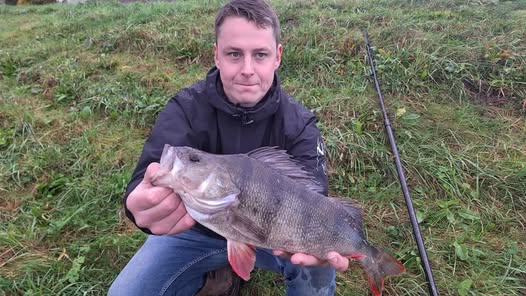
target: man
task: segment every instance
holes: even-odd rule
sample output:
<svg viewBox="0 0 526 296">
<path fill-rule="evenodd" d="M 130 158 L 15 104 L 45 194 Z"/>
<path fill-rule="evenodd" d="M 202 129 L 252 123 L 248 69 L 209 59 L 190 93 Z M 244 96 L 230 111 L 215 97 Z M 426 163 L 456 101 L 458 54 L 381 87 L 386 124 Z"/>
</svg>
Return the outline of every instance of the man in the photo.
<svg viewBox="0 0 526 296">
<path fill-rule="evenodd" d="M 159 116 L 145 145 L 136 169 L 128 186 L 125 201 L 127 215 L 141 229 L 150 234 L 144 244 L 117 278 L 110 289 L 109 295 L 194 295 L 204 284 L 207 273 L 228 266 L 226 242 L 222 237 L 198 224 L 189 216 L 180 198 L 171 189 L 155 187 L 150 183 L 150 178 L 159 167 L 158 163 L 164 144 L 193 147 L 216 154 L 245 153 L 262 146 L 276 146 L 285 149 L 305 166 L 324 187 L 327 195 L 327 181 L 323 143 L 312 113 L 288 96 L 281 87 L 276 71 L 281 63 L 282 46 L 279 42 L 279 22 L 271 7 L 262 0 L 233 0 L 220 9 L 216 17 L 214 53 L 215 65 L 208 73 L 205 79 L 181 91 L 169 101 Z M 286 254 L 278 250 L 256 249 L 256 267 L 279 272 L 284 275 L 288 295 L 333 295 L 335 286 L 335 270 L 345 270 L 348 266 L 348 260 L 334 252 L 329 253 L 329 263 L 305 254 Z"/>
</svg>

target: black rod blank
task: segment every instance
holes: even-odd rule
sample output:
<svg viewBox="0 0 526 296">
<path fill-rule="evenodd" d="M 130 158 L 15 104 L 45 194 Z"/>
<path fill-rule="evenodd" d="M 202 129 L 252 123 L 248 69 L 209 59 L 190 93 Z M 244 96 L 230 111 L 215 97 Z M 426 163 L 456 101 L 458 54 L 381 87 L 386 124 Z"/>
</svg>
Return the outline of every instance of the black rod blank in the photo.
<svg viewBox="0 0 526 296">
<path fill-rule="evenodd" d="M 423 239 L 421 233 L 411 197 L 409 192 L 399 154 L 389 118 L 385 105 L 374 63 L 374 58 L 369 41 L 367 31 L 364 30 L 363 33 L 366 45 L 367 55 L 379 100 L 383 114 L 384 120 L 384 124 L 386 129 L 392 152 L 393 151 L 396 168 L 408 211 L 408 212 L 413 229 L 413 233 L 417 244 L 420 256 L 429 288 L 430 295 L 437 296 L 438 292 L 433 278 L 432 271 L 427 255 Z"/>
</svg>

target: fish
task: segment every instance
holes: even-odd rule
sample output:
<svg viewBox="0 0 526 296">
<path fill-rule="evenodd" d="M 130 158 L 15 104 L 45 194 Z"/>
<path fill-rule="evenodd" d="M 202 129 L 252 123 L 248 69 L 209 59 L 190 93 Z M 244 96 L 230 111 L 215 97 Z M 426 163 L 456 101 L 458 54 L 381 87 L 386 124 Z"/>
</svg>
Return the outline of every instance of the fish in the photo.
<svg viewBox="0 0 526 296">
<path fill-rule="evenodd" d="M 234 271 L 244 280 L 248 280 L 255 263 L 255 247 L 285 251 L 291 253 L 305 253 L 325 260 L 329 251 L 335 251 L 345 257 L 355 259 L 364 268 L 372 292 L 375 296 L 381 295 L 386 277 L 402 274 L 405 270 L 404 265 L 382 249 L 371 244 L 365 238 L 361 209 L 356 202 L 349 198 L 328 197 L 322 194 L 323 188 L 309 172 L 294 158 L 285 151 L 275 147 L 262 147 L 243 154 L 213 154 L 189 147 L 173 146 L 166 144 L 160 157 L 160 166 L 151 179 L 152 185 L 172 188 L 181 198 L 189 215 L 197 222 L 224 237 L 227 241 L 228 260 Z"/>
</svg>

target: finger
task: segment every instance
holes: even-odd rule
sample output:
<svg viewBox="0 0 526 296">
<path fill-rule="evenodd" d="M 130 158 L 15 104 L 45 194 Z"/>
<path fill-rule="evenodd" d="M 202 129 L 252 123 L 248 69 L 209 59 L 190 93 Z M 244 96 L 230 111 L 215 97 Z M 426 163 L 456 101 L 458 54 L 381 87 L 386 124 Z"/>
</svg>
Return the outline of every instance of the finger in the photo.
<svg viewBox="0 0 526 296">
<path fill-rule="evenodd" d="M 327 263 L 325 261 L 313 256 L 301 253 L 296 253 L 295 255 L 294 253 L 290 259 L 293 264 L 296 264 L 304 266 L 322 265 Z"/>
<path fill-rule="evenodd" d="M 158 235 L 165 234 L 173 234 L 181 232 L 188 229 L 195 223 L 191 217 L 187 213 L 183 205 L 166 217 L 160 220 L 153 223 L 149 228 L 151 232 Z"/>
<path fill-rule="evenodd" d="M 168 222 L 162 220 L 169 218 L 167 221 L 172 224 L 164 226 L 168 228 L 164 231 L 168 231 L 179 219 L 175 217 L 181 217 L 186 214 L 186 210 L 179 196 L 175 193 L 173 191 L 166 194 L 164 192 L 160 191 L 159 195 L 151 197 L 148 202 L 150 207 L 144 210 L 139 212 L 135 215 L 136 223 L 140 223 L 142 227 L 148 227 L 152 231 L 151 227 L 161 227 L 158 225 L 164 225 Z M 160 190 L 166 188 L 151 188 L 150 191 Z M 161 202 L 151 201 L 154 199 L 159 199 Z M 155 192 L 151 193 L 152 196 Z"/>
<path fill-rule="evenodd" d="M 280 250 L 273 250 L 273 255 L 278 256 L 285 258 L 290 259 L 290 258 L 292 255 L 291 253 Z"/>
<path fill-rule="evenodd" d="M 166 233 L 169 234 L 176 234 L 182 232 L 191 228 L 191 227 L 195 225 L 196 221 L 187 213 Z"/>
<path fill-rule="evenodd" d="M 327 260 L 330 265 L 338 271 L 344 271 L 348 269 L 349 265 L 349 259 L 346 258 L 342 256 L 336 252 L 329 252 L 327 256 Z"/>
<path fill-rule="evenodd" d="M 195 220 L 187 213 L 186 208 L 184 204 L 176 194 L 174 197 L 168 199 L 177 199 L 179 203 L 176 209 L 170 212 L 170 213 L 159 220 L 153 223 L 151 227 L 149 228 L 152 233 L 157 234 L 175 234 L 186 230 L 190 228 L 195 224 Z M 158 206 L 162 208 L 163 212 L 165 210 L 162 204 Z"/>
<path fill-rule="evenodd" d="M 148 210 L 157 206 L 171 194 L 173 194 L 173 190 L 169 188 L 159 187 L 152 187 L 144 183 L 141 183 L 131 192 L 127 200 L 127 205 L 128 209 L 132 211 L 135 216 L 139 212 Z"/>
<path fill-rule="evenodd" d="M 153 187 L 148 190 L 148 198 L 146 202 L 150 203 L 154 207 L 164 206 L 168 206 L 172 205 L 172 207 L 167 210 L 174 210 L 178 204 L 180 200 L 179 196 L 170 188 L 162 187 Z M 176 202 L 176 204 L 173 203 Z"/>
<path fill-rule="evenodd" d="M 151 181 L 152 177 L 157 171 L 159 168 L 160 164 L 156 162 L 153 162 L 149 164 L 145 172 L 142 182 L 151 185 Z"/>
</svg>

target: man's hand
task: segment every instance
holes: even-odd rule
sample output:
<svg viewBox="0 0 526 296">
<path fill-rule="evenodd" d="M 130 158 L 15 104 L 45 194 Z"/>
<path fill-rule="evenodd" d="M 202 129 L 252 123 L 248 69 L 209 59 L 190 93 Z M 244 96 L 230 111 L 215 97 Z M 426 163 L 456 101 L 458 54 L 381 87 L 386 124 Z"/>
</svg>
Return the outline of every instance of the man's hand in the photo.
<svg viewBox="0 0 526 296">
<path fill-rule="evenodd" d="M 337 270 L 341 272 L 347 270 L 349 263 L 349 259 L 340 255 L 339 253 L 335 252 L 329 252 L 327 256 L 327 260 L 323 260 L 313 256 L 302 253 L 298 253 L 292 254 L 282 251 L 278 250 L 274 250 L 272 254 L 279 256 L 289 258 L 293 264 L 296 264 L 304 266 L 309 266 L 330 265 Z"/>
<path fill-rule="evenodd" d="M 147 168 L 143 179 L 139 185 L 130 193 L 126 202 L 127 208 L 133 215 L 136 223 L 139 227 L 148 228 L 152 233 L 160 235 L 163 234 L 174 234 L 182 232 L 190 228 L 195 224 L 195 220 L 189 216 L 183 203 L 180 197 L 169 188 L 155 186 L 151 184 L 151 177 L 156 172 L 159 167 L 159 163 L 151 163 Z"/>
</svg>

